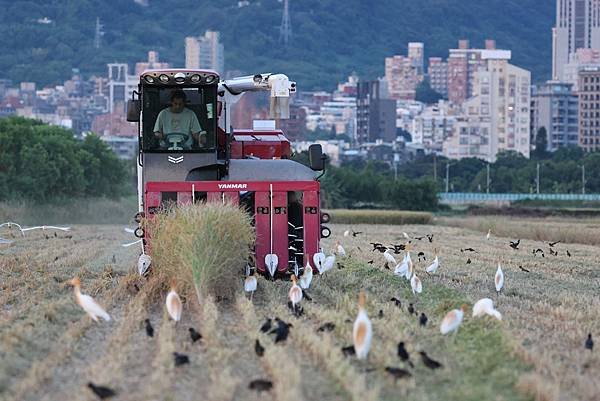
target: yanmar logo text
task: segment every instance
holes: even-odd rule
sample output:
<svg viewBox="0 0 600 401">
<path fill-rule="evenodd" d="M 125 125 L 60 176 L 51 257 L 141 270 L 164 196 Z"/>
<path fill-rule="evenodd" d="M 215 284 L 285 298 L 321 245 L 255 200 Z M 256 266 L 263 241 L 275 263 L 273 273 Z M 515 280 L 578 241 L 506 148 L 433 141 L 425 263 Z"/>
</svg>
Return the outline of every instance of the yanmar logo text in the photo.
<svg viewBox="0 0 600 401">
<path fill-rule="evenodd" d="M 221 189 L 247 189 L 247 184 L 243 183 L 244 184 L 239 183 L 237 184 L 218 184 L 218 188 Z"/>
</svg>

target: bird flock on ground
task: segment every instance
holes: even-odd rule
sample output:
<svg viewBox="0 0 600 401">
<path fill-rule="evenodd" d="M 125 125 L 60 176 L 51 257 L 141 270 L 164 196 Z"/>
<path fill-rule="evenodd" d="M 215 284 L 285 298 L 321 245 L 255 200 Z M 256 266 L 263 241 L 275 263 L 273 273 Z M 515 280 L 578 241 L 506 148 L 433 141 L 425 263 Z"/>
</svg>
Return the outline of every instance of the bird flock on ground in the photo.
<svg viewBox="0 0 600 401">
<path fill-rule="evenodd" d="M 423 311 L 419 315 L 414 306 L 418 296 L 424 292 L 423 284 L 418 275 L 411 257 L 415 242 L 425 240 L 433 244 L 434 234 L 412 237 L 403 231 L 404 243 L 387 245 L 371 241 L 372 252 L 380 252 L 383 257 L 384 268 L 393 271 L 394 275 L 405 279 L 409 282 L 415 302 L 409 304 L 407 309 L 409 314 L 418 316 L 419 324 L 425 327 L 430 320 Z M 322 277 L 334 268 L 337 258 L 350 258 L 340 241 L 336 241 L 332 252 L 329 256 L 322 250 L 313 255 L 312 262 L 308 259 L 300 274 L 297 264 L 291 277 L 291 285 L 288 292 L 288 305 L 293 316 L 297 318 L 303 314 L 302 301 L 312 299 L 308 293 L 315 273 Z M 348 357 L 353 356 L 360 360 L 367 360 L 373 342 L 378 340 L 373 338 L 373 324 L 367 313 L 366 306 L 366 294 L 362 289 L 358 295 L 358 307 L 352 330 L 352 344 L 341 348 L 341 352 Z M 81 281 L 77 276 L 66 283 L 73 287 L 75 301 L 92 320 L 99 322 L 101 318 L 108 323 L 112 318 L 92 297 L 81 292 Z M 286 342 L 293 324 L 276 317 L 266 319 L 259 331 L 272 336 L 274 344 Z M 460 308 L 449 310 L 440 321 L 439 327 L 441 335 L 456 334 L 463 321 L 469 305 L 463 304 Z M 397 354 L 405 368 L 386 366 L 384 370 L 396 380 L 413 376 L 408 369 L 415 367 L 403 341 L 397 343 Z M 165 306 L 169 317 L 176 323 L 181 320 L 183 309 L 182 301 L 177 292 L 176 283 L 172 282 L 165 298 Z M 502 321 L 502 314 L 495 308 L 492 298 L 482 298 L 475 302 L 472 308 L 472 318 L 479 318 L 487 315 Z M 244 290 L 251 302 L 258 286 L 256 268 L 247 263 L 244 278 Z M 26 232 L 35 229 L 69 231 L 70 227 L 42 226 L 23 228 L 17 223 L 0 223 L 0 227 L 18 228 L 23 236 Z M 113 397 L 117 394 L 115 390 L 89 382 L 86 386 L 101 399 Z M 434 249 L 434 257 L 424 270 L 425 275 L 434 276 L 440 271 L 441 265 L 437 249 Z M 499 260 L 493 282 L 498 297 L 504 288 L 505 277 Z M 442 364 L 429 356 L 423 349 L 418 352 L 423 365 L 432 370 L 443 368 Z M 257 379 L 250 382 L 248 388 L 259 391 L 270 391 L 274 384 L 268 379 Z M 138 273 L 142 276 L 147 276 L 151 263 L 151 258 L 142 251 L 138 263 Z M 190 363 L 188 356 L 174 351 L 173 356 L 174 366 L 179 367 Z M 203 337 L 195 328 L 189 327 L 189 332 L 192 343 L 200 341 Z M 154 337 L 154 329 L 149 319 L 144 319 L 144 327 L 147 337 Z M 326 322 L 317 329 L 318 332 L 332 332 L 335 328 L 334 322 Z M 265 348 L 257 338 L 254 344 L 254 350 L 258 357 L 264 356 Z M 585 348 L 592 351 L 594 343 L 590 332 L 584 343 Z M 364 232 L 347 230 L 343 233 L 344 237 L 357 237 Z M 521 239 L 509 242 L 509 247 L 516 251 L 520 249 Z M 554 249 L 560 241 L 549 243 L 550 254 L 555 256 L 559 253 Z M 473 247 L 460 248 L 461 253 L 478 253 Z M 402 301 L 395 296 L 390 299 L 398 308 L 402 308 Z M 533 250 L 532 255 L 545 257 L 544 251 L 540 248 Z M 426 262 L 426 255 L 422 251 L 417 254 L 418 262 Z M 0 237 L 0 244 L 7 244 L 11 242 Z M 383 309 L 376 315 L 380 319 L 384 317 Z M 491 240 L 491 228 L 486 235 L 486 239 Z M 399 263 L 395 255 L 403 255 Z M 571 257 L 570 251 L 566 250 L 567 257 Z M 373 265 L 375 260 L 370 260 L 368 264 Z M 530 271 L 519 266 L 523 272 Z M 344 267 L 338 261 L 338 268 Z M 467 264 L 472 263 L 469 257 Z"/>
</svg>

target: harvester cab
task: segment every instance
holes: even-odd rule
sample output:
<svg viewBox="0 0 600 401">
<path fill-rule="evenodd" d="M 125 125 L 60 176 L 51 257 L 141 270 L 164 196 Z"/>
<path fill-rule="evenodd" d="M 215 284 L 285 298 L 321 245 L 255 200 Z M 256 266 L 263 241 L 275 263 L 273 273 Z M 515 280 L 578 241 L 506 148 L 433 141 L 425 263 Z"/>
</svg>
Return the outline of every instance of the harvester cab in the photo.
<svg viewBox="0 0 600 401">
<path fill-rule="evenodd" d="M 139 143 L 138 168 L 138 188 L 139 210 L 135 220 L 140 222 L 144 216 L 149 219 L 168 205 L 204 202 L 231 202 L 239 205 L 249 212 L 256 230 L 254 253 L 257 272 L 273 277 L 283 276 L 296 265 L 303 266 L 320 250 L 320 239 L 329 235 L 329 229 L 321 224 L 329 222 L 329 215 L 320 211 L 320 187 L 317 174 L 324 169 L 324 157 L 320 145 L 311 145 L 309 150 L 310 162 L 308 167 L 291 159 L 291 144 L 282 131 L 275 128 L 275 123 L 271 122 L 249 129 L 233 129 L 231 119 L 233 107 L 244 93 L 254 91 L 270 91 L 270 116 L 275 119 L 289 118 L 289 96 L 296 91 L 296 84 L 282 74 L 260 74 L 221 81 L 217 73 L 210 70 L 167 69 L 146 71 L 141 74 L 138 89 L 128 103 L 127 120 L 138 123 Z M 148 247 L 149 236 L 143 227 L 135 231 Z"/>
</svg>

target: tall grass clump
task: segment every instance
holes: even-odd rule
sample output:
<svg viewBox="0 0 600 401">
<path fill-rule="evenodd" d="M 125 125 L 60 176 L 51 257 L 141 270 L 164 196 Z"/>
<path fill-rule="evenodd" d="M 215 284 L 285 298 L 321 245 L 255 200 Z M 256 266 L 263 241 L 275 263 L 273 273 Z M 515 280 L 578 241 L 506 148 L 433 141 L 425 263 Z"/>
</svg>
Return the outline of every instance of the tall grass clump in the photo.
<svg viewBox="0 0 600 401">
<path fill-rule="evenodd" d="M 421 224 L 431 224 L 433 217 L 431 213 L 410 211 L 390 210 L 371 210 L 357 209 L 353 210 L 345 209 L 326 210 L 331 216 L 333 223 L 340 224 L 375 224 L 398 225 Z"/>
<path fill-rule="evenodd" d="M 235 205 L 215 203 L 171 207 L 167 212 L 158 214 L 148 222 L 154 269 L 160 284 L 165 285 L 175 281 L 178 292 L 189 297 L 194 291 L 200 302 L 207 294 L 216 297 L 232 298 L 240 287 L 240 274 L 250 254 L 250 248 L 256 238 L 249 216 Z"/>
</svg>

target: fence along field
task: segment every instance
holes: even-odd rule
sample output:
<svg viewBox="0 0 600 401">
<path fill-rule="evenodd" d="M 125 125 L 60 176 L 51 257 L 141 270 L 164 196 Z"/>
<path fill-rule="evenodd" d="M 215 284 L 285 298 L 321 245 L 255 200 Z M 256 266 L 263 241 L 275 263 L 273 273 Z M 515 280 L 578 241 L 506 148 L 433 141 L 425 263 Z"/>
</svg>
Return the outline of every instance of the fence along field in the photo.
<svg viewBox="0 0 600 401">
<path fill-rule="evenodd" d="M 191 400 L 204 393 L 208 399 L 348 399 L 471 400 L 492 399 L 527 400 L 593 399 L 600 391 L 597 375 L 600 359 L 582 346 L 588 332 L 599 333 L 597 248 L 579 244 L 557 245 L 559 256 L 533 257 L 530 248 L 549 247 L 545 242 L 523 239 L 517 252 L 508 246 L 509 237 L 485 237 L 485 233 L 447 226 L 332 225 L 333 237 L 322 242 L 327 254 L 339 239 L 350 256 L 336 259 L 341 265 L 314 280 L 309 293 L 314 301 L 303 300 L 304 315 L 295 319 L 286 305 L 289 282 L 260 280 L 252 303 L 244 298 L 240 271 L 237 301 L 217 301 L 208 295 L 199 304 L 193 296 L 186 299 L 182 320 L 176 325 L 169 320 L 164 309 L 164 294 L 155 293 L 145 280 L 134 274 L 137 250 L 119 247 L 132 239 L 118 225 L 74 226 L 72 232 L 46 236 L 41 231 L 0 246 L 1 311 L 0 318 L 0 343 L 3 351 L 0 366 L 0 398 L 10 400 L 94 399 L 86 385 L 89 381 L 114 388 L 120 400 L 158 399 Z M 402 231 L 414 236 L 434 233 L 433 242 L 414 240 L 416 248 L 413 255 L 424 292 L 414 298 L 408 282 L 385 269 L 383 255 L 372 251 L 369 242 L 397 243 L 403 240 Z M 352 324 L 357 312 L 357 294 L 361 288 L 367 291 L 367 311 L 373 323 L 373 345 L 367 363 L 343 355 L 340 348 L 352 344 Z M 493 298 L 504 320 L 472 319 L 469 310 L 455 338 L 439 334 L 439 322 L 447 311 L 483 297 Z M 74 275 L 81 276 L 83 291 L 98 300 L 114 318 L 108 323 L 94 324 L 73 301 L 72 290 L 63 284 Z M 274 345 L 273 336 L 258 331 L 266 317 L 278 317 L 293 324 L 286 342 Z M 496 297 L 493 282 L 497 259 L 501 261 L 506 278 L 505 291 Z M 420 362 L 418 351 L 422 349 L 445 366 L 432 372 Z M 271 390 L 260 394 L 247 388 L 252 380 L 263 378 L 274 382 Z M 436 275 L 429 277 L 423 271 L 437 247 L 441 265 Z M 407 368 L 413 376 L 395 380 L 383 369 L 387 366 Z M 414 369 L 396 356 L 396 344 L 405 341 Z M 191 364 L 175 368 L 172 355 L 174 351 L 188 354 Z M 409 303 L 429 317 L 426 327 L 420 327 L 417 316 L 407 313 Z M 192 345 L 187 328 L 194 327 L 204 335 L 201 341 Z M 147 317 L 155 329 L 154 338 L 147 337 L 143 325 Z M 261 358 L 253 350 L 257 338 L 266 351 Z M 317 330 L 328 321 L 336 325 L 331 332 Z M 364 233 L 344 238 L 342 233 L 350 229 Z M 424 251 L 427 262 L 417 262 L 417 251 Z M 402 303 L 401 309 L 388 299 L 398 297 Z M 459 251 L 472 246 L 477 254 Z"/>
</svg>

